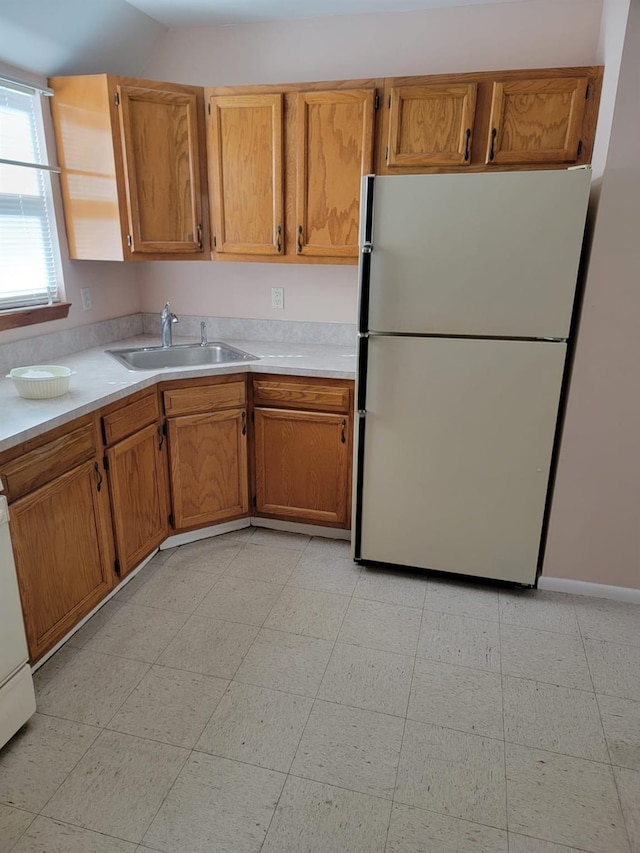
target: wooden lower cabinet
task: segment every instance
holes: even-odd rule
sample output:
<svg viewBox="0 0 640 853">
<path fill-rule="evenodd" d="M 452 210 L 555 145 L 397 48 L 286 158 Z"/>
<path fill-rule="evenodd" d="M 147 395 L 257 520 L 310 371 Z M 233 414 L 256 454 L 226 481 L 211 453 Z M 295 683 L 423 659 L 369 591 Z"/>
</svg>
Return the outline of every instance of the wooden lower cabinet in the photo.
<svg viewBox="0 0 640 853">
<path fill-rule="evenodd" d="M 10 506 L 10 526 L 31 661 L 35 661 L 51 648 L 84 616 L 94 608 L 113 586 L 113 564 L 108 491 L 105 478 L 98 462 L 92 460 L 83 463 L 16 501 Z"/>
<path fill-rule="evenodd" d="M 178 530 L 208 525 L 246 515 L 249 510 L 247 463 L 247 416 L 244 407 L 222 411 L 167 418 L 168 431 L 171 489 L 174 527 Z"/>
<path fill-rule="evenodd" d="M 346 414 L 255 408 L 255 510 L 257 514 L 344 528 L 349 527 L 351 499 L 350 492 L 351 418 Z"/>
<path fill-rule="evenodd" d="M 119 574 L 123 578 L 157 547 L 168 535 L 168 521 L 169 515 L 166 472 L 166 462 L 163 450 L 164 437 L 157 424 L 153 423 L 106 450 L 113 515 L 113 523 Z"/>
</svg>

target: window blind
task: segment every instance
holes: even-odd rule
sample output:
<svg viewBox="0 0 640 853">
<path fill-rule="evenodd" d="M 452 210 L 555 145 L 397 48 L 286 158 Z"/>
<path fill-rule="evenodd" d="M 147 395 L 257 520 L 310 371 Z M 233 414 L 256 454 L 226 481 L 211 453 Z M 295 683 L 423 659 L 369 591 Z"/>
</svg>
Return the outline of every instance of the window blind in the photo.
<svg viewBox="0 0 640 853">
<path fill-rule="evenodd" d="M 55 239 L 49 172 L 38 167 L 48 165 L 43 130 L 40 97 L 38 93 L 0 81 L 0 160 L 19 161 L 22 165 L 10 165 L 0 162 L 0 310 L 50 304 L 58 299 L 59 272 Z"/>
</svg>

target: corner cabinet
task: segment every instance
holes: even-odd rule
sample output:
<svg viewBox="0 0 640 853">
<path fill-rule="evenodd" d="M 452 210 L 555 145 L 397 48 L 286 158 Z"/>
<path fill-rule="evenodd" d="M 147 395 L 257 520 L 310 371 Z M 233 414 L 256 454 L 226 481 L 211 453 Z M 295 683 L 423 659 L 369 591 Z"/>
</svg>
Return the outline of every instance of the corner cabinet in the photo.
<svg viewBox="0 0 640 853">
<path fill-rule="evenodd" d="M 178 260 L 209 258 L 209 228 L 207 195 L 203 88 L 101 75 L 50 78 L 49 84 L 53 90 L 52 111 L 61 175 L 66 227 L 71 258 L 101 260 L 173 259 Z"/>
<path fill-rule="evenodd" d="M 259 516 L 344 528 L 350 527 L 351 491 L 352 430 L 353 383 L 348 381 L 261 377 L 253 380 L 255 445 L 254 462 L 254 513 Z"/>
<path fill-rule="evenodd" d="M 586 165 L 591 161 L 603 71 L 601 67 L 572 67 L 385 79 L 382 112 L 380 117 L 377 174 L 403 174 L 548 168 L 565 168 L 570 165 Z"/>
<path fill-rule="evenodd" d="M 105 597 L 114 585 L 114 562 L 108 489 L 99 449 L 96 425 L 92 419 L 83 419 L 3 454 L 0 460 L 0 473 L 9 501 L 10 527 L 30 656 L 32 663 L 47 652 Z"/>
<path fill-rule="evenodd" d="M 246 380 L 232 375 L 230 381 L 216 380 L 207 383 L 203 380 L 185 380 L 163 386 L 163 396 L 168 438 L 171 502 L 174 528 L 179 531 L 196 528 L 246 516 L 249 512 L 247 453 L 248 417 L 246 407 Z"/>
<path fill-rule="evenodd" d="M 373 170 L 375 80 L 345 82 L 214 89 L 206 90 L 209 116 L 208 139 L 210 186 L 214 201 L 213 244 L 215 259 L 305 263 L 356 263 L 358 251 L 360 186 L 362 176 Z"/>
</svg>

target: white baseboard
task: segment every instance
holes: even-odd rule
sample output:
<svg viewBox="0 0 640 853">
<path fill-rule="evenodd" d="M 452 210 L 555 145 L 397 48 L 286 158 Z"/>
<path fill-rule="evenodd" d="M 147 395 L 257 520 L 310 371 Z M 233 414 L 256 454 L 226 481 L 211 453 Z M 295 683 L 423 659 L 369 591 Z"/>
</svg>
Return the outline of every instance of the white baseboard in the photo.
<svg viewBox="0 0 640 853">
<path fill-rule="evenodd" d="M 251 518 L 243 518 L 236 520 L 218 524 L 183 533 L 174 534 L 162 542 L 160 546 L 160 550 L 165 550 L 211 537 L 220 535 L 242 529 L 251 525 Z"/>
<path fill-rule="evenodd" d="M 273 519 L 253 517 L 250 520 L 252 526 L 288 532 L 304 534 L 312 536 L 318 536 L 349 541 L 351 538 L 351 531 L 343 529 L 326 527 L 323 526 Z"/>
<path fill-rule="evenodd" d="M 537 587 L 542 590 L 553 591 L 595 597 L 640 604 L 640 589 L 608 585 L 561 578 L 554 578 L 542 576 L 538 581 Z"/>
</svg>

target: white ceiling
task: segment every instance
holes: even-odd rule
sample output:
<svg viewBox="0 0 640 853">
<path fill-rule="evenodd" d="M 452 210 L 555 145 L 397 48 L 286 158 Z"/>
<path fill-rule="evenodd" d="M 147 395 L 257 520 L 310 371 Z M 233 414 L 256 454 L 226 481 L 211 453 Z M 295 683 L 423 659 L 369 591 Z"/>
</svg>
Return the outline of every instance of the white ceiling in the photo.
<svg viewBox="0 0 640 853">
<path fill-rule="evenodd" d="M 433 8 L 511 2 L 524 2 L 528 0 L 127 0 L 128 3 L 157 21 L 171 28 L 199 26 L 228 25 L 261 21 L 272 21 L 285 19 L 387 12 L 411 11 Z"/>
</svg>

